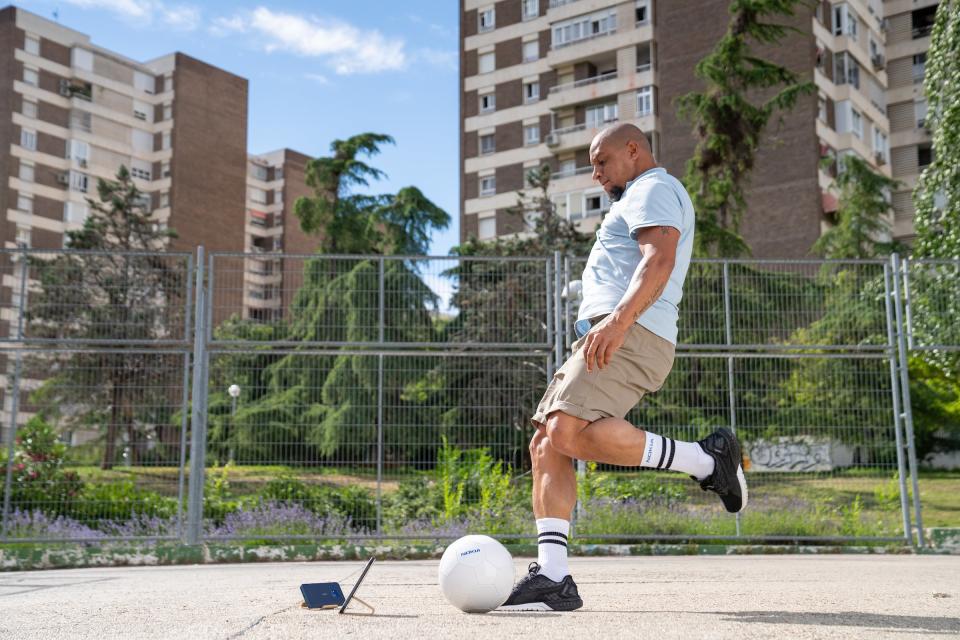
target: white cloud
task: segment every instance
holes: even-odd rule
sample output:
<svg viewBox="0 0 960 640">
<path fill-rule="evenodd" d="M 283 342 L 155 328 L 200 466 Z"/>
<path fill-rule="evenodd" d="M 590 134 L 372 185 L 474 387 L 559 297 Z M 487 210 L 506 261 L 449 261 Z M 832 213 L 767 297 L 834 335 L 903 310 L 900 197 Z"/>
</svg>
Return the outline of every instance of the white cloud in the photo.
<svg viewBox="0 0 960 640">
<path fill-rule="evenodd" d="M 201 19 L 201 14 L 199 9 L 195 7 L 184 5 L 178 5 L 169 7 L 163 6 L 160 9 L 164 23 L 179 30 L 188 31 L 193 31 L 199 26 Z"/>
<path fill-rule="evenodd" d="M 191 5 L 168 5 L 161 0 L 65 0 L 68 4 L 85 9 L 96 9 L 108 11 L 117 15 L 123 19 L 141 26 L 148 26 L 158 19 L 166 25 L 179 30 L 189 31 L 197 28 L 201 20 L 201 12 L 198 7 Z"/>
<path fill-rule="evenodd" d="M 321 85 L 326 85 L 330 83 L 327 77 L 320 74 L 308 73 L 304 74 L 304 78 L 315 82 Z"/>
<path fill-rule="evenodd" d="M 406 68 L 408 60 L 403 39 L 385 37 L 377 30 L 362 30 L 342 21 L 275 11 L 261 5 L 248 14 L 239 14 L 232 17 L 215 19 L 210 32 L 216 35 L 225 35 L 232 32 L 257 34 L 263 43 L 263 49 L 268 52 L 282 51 L 302 56 L 325 58 L 337 74 L 372 73 Z"/>
</svg>

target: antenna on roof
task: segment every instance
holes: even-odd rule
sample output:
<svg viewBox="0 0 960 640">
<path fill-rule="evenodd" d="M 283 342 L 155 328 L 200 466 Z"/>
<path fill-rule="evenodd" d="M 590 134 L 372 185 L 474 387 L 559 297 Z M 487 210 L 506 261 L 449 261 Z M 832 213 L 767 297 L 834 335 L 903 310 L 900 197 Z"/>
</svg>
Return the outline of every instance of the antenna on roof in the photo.
<svg viewBox="0 0 960 640">
<path fill-rule="evenodd" d="M 59 22 L 59 9 L 58 7 L 53 10 L 52 15 L 55 21 Z"/>
</svg>

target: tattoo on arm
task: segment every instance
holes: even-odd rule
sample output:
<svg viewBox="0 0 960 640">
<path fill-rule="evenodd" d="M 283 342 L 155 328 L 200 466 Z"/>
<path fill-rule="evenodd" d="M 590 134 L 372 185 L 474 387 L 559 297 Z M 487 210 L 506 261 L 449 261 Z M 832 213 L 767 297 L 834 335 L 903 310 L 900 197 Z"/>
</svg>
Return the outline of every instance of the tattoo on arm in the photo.
<svg viewBox="0 0 960 640">
<path fill-rule="evenodd" d="M 669 235 L 671 228 L 672 227 L 662 226 L 660 227 L 659 227 L 661 235 L 664 236 Z"/>
</svg>

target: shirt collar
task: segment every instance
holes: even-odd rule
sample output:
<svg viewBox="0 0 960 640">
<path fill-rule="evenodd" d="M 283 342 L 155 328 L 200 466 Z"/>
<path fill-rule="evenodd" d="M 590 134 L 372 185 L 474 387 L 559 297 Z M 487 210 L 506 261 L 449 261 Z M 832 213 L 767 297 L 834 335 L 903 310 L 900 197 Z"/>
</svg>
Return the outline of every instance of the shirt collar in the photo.
<svg viewBox="0 0 960 640">
<path fill-rule="evenodd" d="M 636 183 L 646 176 L 650 175 L 655 172 L 665 171 L 664 167 L 654 167 L 642 173 L 632 180 L 626 183 L 624 190 L 624 194 Z"/>
</svg>

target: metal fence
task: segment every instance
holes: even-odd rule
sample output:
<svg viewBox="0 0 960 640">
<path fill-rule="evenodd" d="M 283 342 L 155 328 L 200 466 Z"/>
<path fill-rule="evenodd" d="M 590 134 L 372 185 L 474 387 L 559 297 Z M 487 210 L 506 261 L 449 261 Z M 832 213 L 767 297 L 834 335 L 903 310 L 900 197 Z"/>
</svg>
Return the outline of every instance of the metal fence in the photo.
<svg viewBox="0 0 960 640">
<path fill-rule="evenodd" d="M 582 260 L 558 255 L 538 257 L 321 256 L 317 255 L 202 253 L 186 254 L 109 254 L 16 250 L 0 251 L 0 356 L 3 360 L 6 467 L 1 540 L 213 539 L 438 540 L 475 532 L 523 540 L 532 534 L 528 445 L 530 418 L 548 380 L 570 352 Z M 909 353 L 948 358 L 957 349 L 958 262 L 901 260 L 833 261 L 698 260 L 693 263 L 684 289 L 677 360 L 664 389 L 648 396 L 628 417 L 633 423 L 673 438 L 696 440 L 720 425 L 734 428 L 751 457 L 751 508 L 740 517 L 729 516 L 685 476 L 579 462 L 579 497 L 574 526 L 580 541 L 701 539 L 923 542 L 907 364 Z"/>
</svg>

